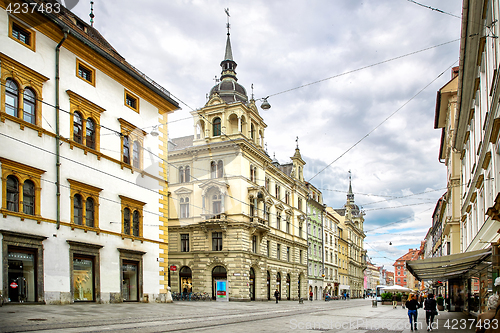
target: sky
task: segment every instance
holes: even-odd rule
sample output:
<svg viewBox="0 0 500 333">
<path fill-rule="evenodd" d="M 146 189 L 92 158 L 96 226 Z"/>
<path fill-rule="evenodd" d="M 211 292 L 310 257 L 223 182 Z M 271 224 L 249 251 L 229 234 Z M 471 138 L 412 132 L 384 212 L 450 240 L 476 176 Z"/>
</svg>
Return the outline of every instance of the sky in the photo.
<svg viewBox="0 0 500 333">
<path fill-rule="evenodd" d="M 237 65 L 238 82 L 245 87 L 249 95 L 253 93 L 258 106 L 266 95 L 272 108 L 259 111 L 268 126 L 265 133 L 268 152 L 282 163 L 289 162 L 294 153 L 297 135 L 301 154 L 306 163 L 303 177 L 322 191 L 325 205 L 341 209 L 346 201 L 350 170 L 355 201 L 365 212 L 365 248 L 372 263 L 393 271 L 393 262 L 411 249 L 419 248 L 431 224 L 431 217 L 437 201 L 446 192 L 446 166 L 438 161 L 441 129 L 434 129 L 436 92 L 451 79 L 451 67 L 458 66 L 460 29 L 461 1 L 451 0 L 378 0 L 374 1 L 344 0 L 170 0 L 166 1 L 142 0 L 94 0 L 95 27 L 126 60 L 171 92 L 182 108 L 170 116 L 168 128 L 171 138 L 193 135 L 193 124 L 189 111 L 205 106 L 207 94 L 220 74 L 227 36 L 225 8 L 229 8 L 233 58 Z M 72 11 L 89 23 L 90 3 L 81 0 Z"/>
</svg>

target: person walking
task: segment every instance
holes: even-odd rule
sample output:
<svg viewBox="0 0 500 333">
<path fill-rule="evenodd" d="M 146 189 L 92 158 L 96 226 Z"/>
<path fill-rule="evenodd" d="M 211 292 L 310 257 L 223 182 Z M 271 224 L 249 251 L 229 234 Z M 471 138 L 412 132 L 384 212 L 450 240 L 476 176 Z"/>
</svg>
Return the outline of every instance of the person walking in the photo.
<svg viewBox="0 0 500 333">
<path fill-rule="evenodd" d="M 313 301 L 313 291 L 311 290 L 309 294 L 310 300 L 311 301 Z"/>
<path fill-rule="evenodd" d="M 416 295 L 410 294 L 409 298 L 405 305 L 408 310 L 408 314 L 410 323 L 411 331 L 417 330 L 417 321 L 419 304 Z"/>
<path fill-rule="evenodd" d="M 434 298 L 434 294 L 430 293 L 424 303 L 424 309 L 426 312 L 426 317 L 427 331 L 432 331 L 432 324 L 434 320 L 434 318 L 437 313 L 437 304 L 435 299 Z"/>
<path fill-rule="evenodd" d="M 280 293 L 277 288 L 274 293 L 274 297 L 276 298 L 276 302 L 277 304 L 280 297 Z"/>
<path fill-rule="evenodd" d="M 397 297 L 395 292 L 392 297 L 393 309 L 396 308 L 397 308 Z"/>
</svg>

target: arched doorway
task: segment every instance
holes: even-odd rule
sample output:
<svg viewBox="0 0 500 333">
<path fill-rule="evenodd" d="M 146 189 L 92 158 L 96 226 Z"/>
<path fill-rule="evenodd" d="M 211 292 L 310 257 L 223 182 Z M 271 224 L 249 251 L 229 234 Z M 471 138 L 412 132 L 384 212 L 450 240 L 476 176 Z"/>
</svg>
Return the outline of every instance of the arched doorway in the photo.
<svg viewBox="0 0 500 333">
<path fill-rule="evenodd" d="M 318 300 L 318 289 L 316 285 L 314 288 L 314 299 L 317 300 Z"/>
<path fill-rule="evenodd" d="M 249 288 L 250 300 L 255 300 L 255 273 L 253 268 L 250 268 L 250 272 L 249 277 L 250 275 Z"/>
<path fill-rule="evenodd" d="M 184 293 L 184 292 L 188 293 L 192 292 L 192 272 L 190 268 L 186 266 L 185 266 L 180 269 L 179 274 L 179 282 L 180 280 L 179 286 L 180 290 L 179 291 Z"/>
<path fill-rule="evenodd" d="M 219 280 L 227 280 L 227 274 L 226 269 L 222 266 L 217 266 L 213 268 L 212 273 L 212 299 L 216 300 L 216 281 Z"/>
<path fill-rule="evenodd" d="M 289 300 L 291 299 L 291 292 L 290 288 L 291 290 L 290 278 L 290 274 L 287 274 L 286 279 L 286 286 L 287 290 L 286 299 Z"/>
<path fill-rule="evenodd" d="M 281 300 L 281 274 L 278 272 L 276 276 L 277 276 L 276 281 L 276 288 L 277 288 L 280 295 L 279 299 L 280 298 Z"/>
<path fill-rule="evenodd" d="M 271 282 L 270 273 L 268 270 L 267 272 L 267 299 L 270 300 L 271 300 L 271 287 L 270 280 Z"/>
</svg>

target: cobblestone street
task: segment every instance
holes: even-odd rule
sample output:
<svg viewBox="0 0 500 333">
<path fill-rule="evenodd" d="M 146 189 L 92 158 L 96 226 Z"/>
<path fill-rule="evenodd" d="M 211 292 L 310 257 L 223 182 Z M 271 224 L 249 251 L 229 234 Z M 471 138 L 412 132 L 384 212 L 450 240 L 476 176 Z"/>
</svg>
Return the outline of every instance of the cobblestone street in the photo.
<svg viewBox="0 0 500 333">
<path fill-rule="evenodd" d="M 323 302 L 319 301 L 299 303 L 290 301 L 274 302 L 176 302 L 172 304 L 161 304 L 157 303 L 147 304 L 137 303 L 103 304 L 41 305 L 8 305 L 0 308 L 0 332 L 24 332 L 31 331 L 54 332 L 165 332 L 185 330 L 209 332 L 286 332 L 294 331 L 339 332 L 363 333 L 368 332 L 382 332 L 393 333 L 410 332 L 406 309 L 394 309 L 390 306 L 372 307 L 371 300 L 356 299 L 358 300 Z M 433 332 L 473 332 L 473 320 L 461 313 L 440 312 Z M 418 329 L 425 332 L 425 312 L 419 309 Z"/>
</svg>

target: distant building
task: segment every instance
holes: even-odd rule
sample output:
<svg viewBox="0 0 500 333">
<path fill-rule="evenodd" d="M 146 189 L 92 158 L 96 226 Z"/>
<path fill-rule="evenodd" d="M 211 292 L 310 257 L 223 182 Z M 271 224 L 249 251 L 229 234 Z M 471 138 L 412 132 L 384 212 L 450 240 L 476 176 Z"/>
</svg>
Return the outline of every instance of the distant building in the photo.
<svg viewBox="0 0 500 333">
<path fill-rule="evenodd" d="M 324 264 L 325 259 L 324 244 L 324 236 L 323 223 L 325 216 L 325 208 L 323 205 L 322 195 L 320 191 L 311 184 L 306 182 L 306 185 L 309 191 L 309 196 L 307 202 L 307 207 L 308 259 L 308 292 L 313 292 L 313 299 L 320 300 L 323 298 L 323 282 L 326 275 Z"/>
<path fill-rule="evenodd" d="M 418 283 L 415 286 L 415 279 L 411 273 L 409 273 L 406 267 L 406 262 L 419 259 L 419 249 L 409 249 L 409 251 L 404 255 L 396 260 L 396 262 L 392 265 L 395 267 L 394 280 L 394 284 L 398 285 L 412 289 L 419 288 Z"/>
</svg>

